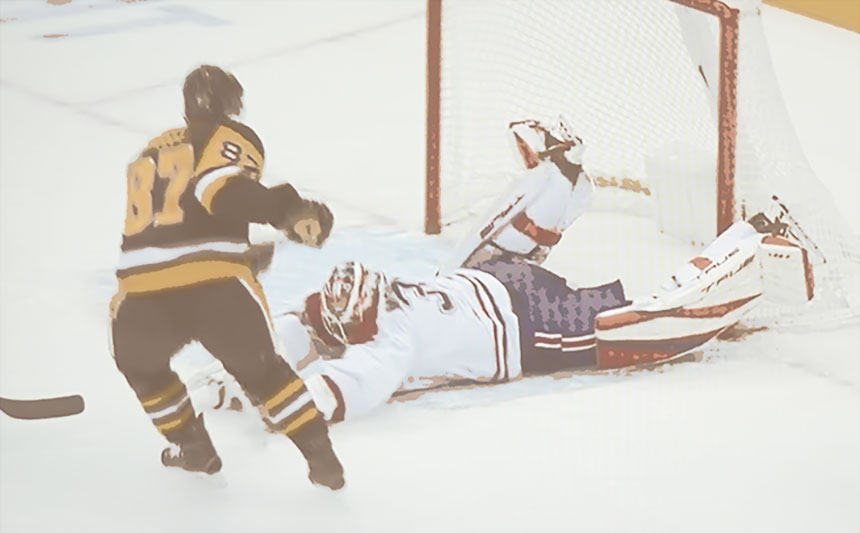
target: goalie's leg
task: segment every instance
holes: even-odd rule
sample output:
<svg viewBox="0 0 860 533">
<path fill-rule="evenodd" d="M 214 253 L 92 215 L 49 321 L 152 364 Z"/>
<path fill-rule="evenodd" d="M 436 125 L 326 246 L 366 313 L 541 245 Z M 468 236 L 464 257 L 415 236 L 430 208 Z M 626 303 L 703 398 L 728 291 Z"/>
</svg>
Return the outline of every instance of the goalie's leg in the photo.
<svg viewBox="0 0 860 533">
<path fill-rule="evenodd" d="M 602 286 L 576 289 L 570 288 L 564 279 L 537 265 L 525 264 L 505 256 L 480 264 L 477 268 L 491 274 L 503 283 L 511 296 L 513 309 L 518 318 L 520 340 L 522 372 L 527 375 L 546 374 L 562 370 L 591 367 L 595 365 L 596 345 L 594 330 L 594 318 L 602 311 L 619 307 L 627 303 L 621 283 L 617 280 Z"/>
<path fill-rule="evenodd" d="M 763 290 L 762 272 L 759 254 L 759 245 L 764 236 L 747 222 L 738 222 L 729 228 L 699 255 L 683 265 L 663 284 L 659 293 L 650 297 L 635 300 L 628 306 L 598 314 L 595 323 L 598 368 L 613 368 L 667 361 L 699 347 L 738 321 L 759 303 Z"/>
<path fill-rule="evenodd" d="M 524 121 L 511 124 L 511 129 L 527 169 L 511 187 L 465 236 L 441 268 L 442 273 L 461 267 L 470 268 L 494 257 L 503 256 L 534 264 L 540 264 L 562 237 L 562 233 L 585 211 L 593 193 L 593 183 L 583 170 L 582 161 L 584 146 L 581 139 L 570 133 L 570 127 L 562 118 L 555 127 L 546 126 L 536 121 Z"/>
</svg>

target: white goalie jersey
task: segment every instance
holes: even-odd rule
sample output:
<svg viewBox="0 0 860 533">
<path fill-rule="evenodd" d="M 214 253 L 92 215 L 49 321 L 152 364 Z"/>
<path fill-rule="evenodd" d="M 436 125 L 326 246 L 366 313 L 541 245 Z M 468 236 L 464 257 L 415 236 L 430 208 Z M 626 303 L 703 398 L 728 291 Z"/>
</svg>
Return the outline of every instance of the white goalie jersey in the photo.
<svg viewBox="0 0 860 533">
<path fill-rule="evenodd" d="M 398 390 L 421 389 L 452 381 L 497 382 L 517 377 L 521 374 L 520 349 L 517 318 L 512 309 L 509 294 L 501 283 L 489 274 L 469 269 L 460 269 L 449 275 L 416 281 L 395 279 L 387 285 L 361 338 L 347 346 L 341 358 L 317 359 L 301 372 L 319 410 L 330 420 L 336 421 L 361 416 L 386 401 Z M 311 340 L 307 335 L 302 339 L 296 315 L 286 315 L 277 326 L 280 336 L 288 345 L 287 353 L 308 353 L 301 345 Z M 304 316 L 311 333 L 330 346 L 340 345 L 326 333 L 319 318 L 319 296 L 317 292 L 307 299 Z"/>
</svg>

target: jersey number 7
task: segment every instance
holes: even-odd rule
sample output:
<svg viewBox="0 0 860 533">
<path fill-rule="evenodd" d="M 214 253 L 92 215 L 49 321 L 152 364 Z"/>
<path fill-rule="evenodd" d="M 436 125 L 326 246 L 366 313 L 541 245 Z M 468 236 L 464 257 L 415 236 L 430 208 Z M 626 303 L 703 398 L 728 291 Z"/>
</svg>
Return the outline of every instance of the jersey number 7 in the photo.
<svg viewBox="0 0 860 533">
<path fill-rule="evenodd" d="M 128 236 L 141 232 L 152 224 L 161 226 L 181 223 L 184 218 L 184 213 L 180 206 L 180 199 L 194 174 L 194 154 L 191 144 L 181 144 L 177 146 L 163 148 L 159 150 L 157 163 L 151 156 L 141 157 L 129 165 L 127 174 L 128 186 L 127 209 L 124 234 Z M 155 212 L 152 193 L 156 178 L 168 180 L 160 210 Z"/>
</svg>

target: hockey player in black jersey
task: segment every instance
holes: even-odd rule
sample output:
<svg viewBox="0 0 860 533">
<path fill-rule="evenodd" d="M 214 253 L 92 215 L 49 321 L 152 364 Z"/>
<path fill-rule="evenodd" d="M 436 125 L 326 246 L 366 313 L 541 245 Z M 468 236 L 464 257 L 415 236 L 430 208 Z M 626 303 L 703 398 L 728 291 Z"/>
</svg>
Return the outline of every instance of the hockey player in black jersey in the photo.
<svg viewBox="0 0 860 533">
<path fill-rule="evenodd" d="M 201 416 L 195 413 L 185 386 L 169 366 L 170 358 L 191 341 L 199 341 L 235 377 L 251 401 L 259 407 L 269 428 L 290 437 L 308 461 L 311 481 L 336 490 L 344 485 L 342 468 L 332 448 L 325 423 L 300 378 L 278 354 L 266 300 L 256 277 L 249 251 L 248 227 L 251 222 L 268 224 L 283 231 L 292 240 L 313 246 L 321 245 L 330 232 L 334 218 L 324 204 L 303 199 L 289 183 L 270 188 L 260 184 L 265 150 L 253 129 L 232 119 L 241 111 L 243 88 L 234 76 L 215 66 L 202 66 L 189 74 L 183 87 L 186 127 L 167 131 L 153 139 L 128 169 L 128 199 L 121 258 L 117 270 L 118 292 L 111 306 L 114 359 L 157 429 L 172 445 L 162 452 L 163 464 L 211 474 L 221 470 L 221 461 L 212 444 Z"/>
</svg>

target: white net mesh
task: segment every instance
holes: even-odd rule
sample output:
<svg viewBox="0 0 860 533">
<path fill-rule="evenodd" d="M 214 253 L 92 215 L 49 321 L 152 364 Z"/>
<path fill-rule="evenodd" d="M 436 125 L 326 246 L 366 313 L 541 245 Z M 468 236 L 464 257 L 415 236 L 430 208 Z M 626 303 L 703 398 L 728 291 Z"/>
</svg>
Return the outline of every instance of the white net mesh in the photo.
<svg viewBox="0 0 860 533">
<path fill-rule="evenodd" d="M 602 185 L 594 203 L 598 209 L 616 209 L 654 216 L 653 190 L 683 190 L 678 202 L 709 206 L 685 218 L 694 235 L 714 235 L 716 225 L 717 93 L 719 89 L 719 18 L 664 0 L 607 0 L 445 1 L 442 10 L 442 66 L 440 150 L 442 225 L 451 224 L 480 213 L 522 169 L 506 129 L 509 121 L 532 118 L 549 121 L 563 112 L 586 143 L 585 170 Z M 739 28 L 738 105 L 735 206 L 736 217 L 747 217 L 766 208 L 773 194 L 777 194 L 823 252 L 813 256 L 818 294 L 808 310 L 764 308 L 758 315 L 768 323 L 797 324 L 802 316 L 814 321 L 852 319 L 860 313 L 860 291 L 856 285 L 860 270 L 860 244 L 841 222 L 826 190 L 810 170 L 791 127 L 771 66 L 755 1 L 739 0 L 730 3 L 742 9 Z M 680 170 L 697 167 L 686 174 L 709 174 L 709 179 L 680 187 L 663 187 L 648 178 L 648 157 L 666 151 L 686 154 Z M 698 245 L 710 239 L 693 239 Z"/>
<path fill-rule="evenodd" d="M 672 139 L 681 139 L 716 153 L 716 133 L 703 81 L 686 50 L 672 4 L 662 0 L 521 2 L 503 1 L 445 2 L 443 6 L 442 113 L 442 156 L 443 224 L 464 216 L 474 207 L 474 200 L 495 189 L 499 176 L 513 175 L 521 169 L 510 146 L 505 126 L 513 120 L 531 118 L 550 120 L 563 111 L 589 146 L 585 162 L 591 174 L 621 185 L 626 180 L 644 180 L 644 157 L 650 150 Z M 716 19 L 702 15 L 716 26 Z"/>
<path fill-rule="evenodd" d="M 810 304 L 801 308 L 765 307 L 759 310 L 758 319 L 786 326 L 816 326 L 835 325 L 854 320 L 860 313 L 860 238 L 851 232 L 838 212 L 830 193 L 815 175 L 805 157 L 784 104 L 773 69 L 758 11 L 751 11 L 740 17 L 739 30 L 738 100 L 738 147 L 736 155 L 735 195 L 737 217 L 749 216 L 766 209 L 774 194 L 788 207 L 790 214 L 811 239 L 813 246 L 810 254 L 816 283 L 816 296 Z"/>
</svg>

